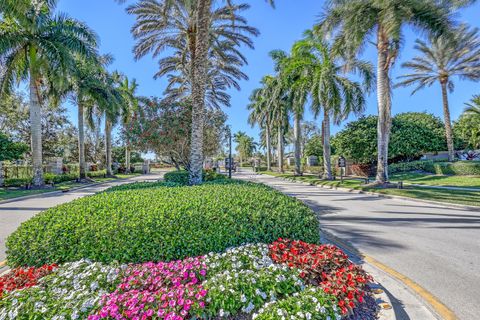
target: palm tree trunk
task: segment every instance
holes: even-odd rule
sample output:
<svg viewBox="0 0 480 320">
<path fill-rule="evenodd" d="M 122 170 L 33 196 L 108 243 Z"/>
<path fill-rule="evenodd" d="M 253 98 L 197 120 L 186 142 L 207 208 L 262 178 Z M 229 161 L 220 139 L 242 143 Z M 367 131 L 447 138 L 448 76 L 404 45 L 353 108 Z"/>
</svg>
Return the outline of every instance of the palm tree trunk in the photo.
<svg viewBox="0 0 480 320">
<path fill-rule="evenodd" d="M 448 157 L 450 162 L 454 161 L 455 157 L 454 143 L 453 138 L 453 133 L 452 129 L 451 122 L 449 107 L 448 96 L 446 84 L 446 81 L 441 81 L 442 96 L 443 102 L 443 108 L 445 128 L 445 132 L 446 136 L 448 151 Z"/>
<path fill-rule="evenodd" d="M 111 121 L 107 118 L 109 117 L 105 117 L 105 134 L 106 142 L 105 140 L 106 146 L 106 170 L 107 176 L 111 176 L 113 175 L 112 168 L 112 159 L 111 140 L 111 136 L 112 126 Z"/>
<path fill-rule="evenodd" d="M 196 59 L 193 64 L 192 99 L 193 108 L 192 113 L 192 120 L 191 139 L 189 180 L 191 185 L 202 184 L 203 154 L 203 141 L 205 109 L 205 99 L 208 53 L 210 44 L 209 39 L 210 14 L 211 10 L 211 0 L 198 0 L 197 5 L 197 38 L 195 52 Z"/>
<path fill-rule="evenodd" d="M 125 148 L 125 164 L 126 168 L 125 173 L 128 174 L 130 173 L 130 153 L 130 148 L 129 141 L 127 141 Z"/>
<path fill-rule="evenodd" d="M 331 156 L 330 133 L 330 116 L 328 111 L 324 107 L 324 119 L 322 124 L 323 128 L 322 130 L 323 134 L 323 155 L 324 161 L 323 159 L 324 167 L 324 173 L 323 178 L 328 180 L 332 180 L 333 179 L 331 167 Z"/>
<path fill-rule="evenodd" d="M 86 179 L 86 172 L 85 149 L 85 138 L 84 115 L 84 107 L 81 101 L 81 98 L 79 98 L 78 109 L 78 136 L 79 158 L 79 180 Z"/>
<path fill-rule="evenodd" d="M 30 94 L 30 109 L 31 141 L 32 154 L 33 172 L 33 185 L 38 187 L 44 185 L 42 161 L 42 137 L 41 114 L 41 106 L 39 100 L 39 95 L 37 89 L 37 81 L 35 72 L 32 69 L 30 72 L 30 82 L 29 86 Z M 30 55 L 35 57 L 35 52 Z"/>
<path fill-rule="evenodd" d="M 279 173 L 283 173 L 284 172 L 284 168 L 283 159 L 284 158 L 283 151 L 283 136 L 282 129 L 283 131 L 282 125 L 279 125 L 277 136 L 278 139 L 277 144 L 277 154 L 278 152 L 277 159 L 277 163 L 278 169 L 277 169 Z"/>
<path fill-rule="evenodd" d="M 301 166 L 301 118 L 300 114 L 296 113 L 295 112 L 294 127 L 294 139 L 295 139 L 294 143 L 295 163 L 295 175 L 302 175 Z"/>
<path fill-rule="evenodd" d="M 390 66 L 388 60 L 388 40 L 380 25 L 378 33 L 377 47 L 378 53 L 377 78 L 377 92 L 378 108 L 377 139 L 378 150 L 377 169 L 376 182 L 382 184 L 388 182 L 388 150 L 391 125 L 391 102 L 390 91 L 391 89 L 389 73 Z"/>
<path fill-rule="evenodd" d="M 267 156 L 266 154 L 267 160 L 267 171 L 271 171 L 271 143 L 270 139 L 271 139 L 270 135 L 271 135 L 270 129 L 270 125 L 267 119 L 268 124 L 267 122 L 266 127 L 266 138 Z"/>
</svg>

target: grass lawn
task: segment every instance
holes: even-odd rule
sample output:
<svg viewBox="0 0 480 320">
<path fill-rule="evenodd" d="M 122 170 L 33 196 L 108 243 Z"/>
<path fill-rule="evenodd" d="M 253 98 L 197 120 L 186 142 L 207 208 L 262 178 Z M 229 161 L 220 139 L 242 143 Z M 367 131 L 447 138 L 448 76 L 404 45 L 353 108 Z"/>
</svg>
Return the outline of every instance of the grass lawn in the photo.
<svg viewBox="0 0 480 320">
<path fill-rule="evenodd" d="M 480 176 L 451 176 L 433 175 L 417 173 L 402 173 L 390 176 L 392 181 L 402 181 L 405 183 L 417 184 L 421 185 L 440 186 L 468 187 L 471 188 L 480 188 Z"/>
<path fill-rule="evenodd" d="M 301 182 L 307 182 L 316 185 L 322 185 L 327 186 L 348 188 L 358 190 L 374 192 L 389 195 L 394 195 L 407 197 L 411 198 L 459 204 L 476 206 L 480 206 L 480 191 L 460 191 L 452 190 L 430 189 L 419 187 L 407 187 L 403 189 L 392 189 L 370 188 L 362 186 L 363 182 L 359 180 L 346 180 L 342 183 L 338 180 L 332 181 L 328 181 L 320 179 L 316 176 L 312 175 L 296 176 L 290 173 L 281 174 L 274 172 L 263 172 L 264 174 L 291 179 Z M 400 181 L 415 183 L 413 179 L 418 179 L 423 178 L 427 181 L 426 185 L 448 185 L 462 187 L 480 187 L 480 177 L 441 176 L 414 174 L 393 175 L 392 181 Z M 470 179 L 473 183 L 467 183 Z"/>
<path fill-rule="evenodd" d="M 20 189 L 7 189 L 0 188 L 0 201 L 25 196 L 55 191 L 59 191 L 77 187 L 87 185 L 84 183 L 78 183 L 74 181 L 70 181 L 66 182 L 63 182 L 55 185 L 55 187 L 49 188 L 32 190 Z M 117 174 L 115 178 L 105 178 L 101 177 L 95 178 L 93 183 L 113 181 L 119 179 L 123 179 L 140 175 L 140 173 L 135 173 L 131 174 Z"/>
</svg>

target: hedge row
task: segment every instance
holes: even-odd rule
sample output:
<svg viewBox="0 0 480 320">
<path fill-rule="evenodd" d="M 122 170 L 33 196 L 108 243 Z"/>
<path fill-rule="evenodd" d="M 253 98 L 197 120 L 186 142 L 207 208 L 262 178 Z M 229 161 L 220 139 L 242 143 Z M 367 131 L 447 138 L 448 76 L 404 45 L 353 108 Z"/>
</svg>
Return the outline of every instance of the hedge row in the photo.
<svg viewBox="0 0 480 320">
<path fill-rule="evenodd" d="M 421 161 L 403 162 L 397 163 L 389 165 L 389 173 L 392 174 L 404 172 L 419 171 L 423 171 L 435 174 L 444 175 L 480 175 L 480 162 L 476 161 L 468 161 L 446 162 L 440 162 L 429 160 L 419 160 Z"/>
<path fill-rule="evenodd" d="M 52 184 L 52 183 L 56 184 L 64 182 L 73 181 L 79 177 L 78 173 L 70 173 L 60 174 L 44 173 L 44 179 L 46 184 Z M 32 183 L 33 178 L 12 178 L 10 179 L 6 179 L 4 183 L 6 187 L 22 187 Z M 99 171 L 93 171 L 87 172 L 87 177 L 91 178 L 95 178 L 104 177 L 106 174 L 106 170 L 101 170 Z"/>
<path fill-rule="evenodd" d="M 20 226 L 7 240 L 7 261 L 12 266 L 30 265 L 39 266 L 49 263 L 59 263 L 78 260 L 86 258 L 96 261 L 108 263 L 115 261 L 132 263 L 147 261 L 166 261 L 213 252 L 219 252 L 228 248 L 246 243 L 271 242 L 281 237 L 297 239 L 315 243 L 319 242 L 319 225 L 314 212 L 300 202 L 268 187 L 251 183 L 231 183 L 222 181 L 193 187 L 182 186 L 174 187 L 155 186 L 148 188 L 141 184 L 132 185 L 130 190 L 104 192 L 52 208 L 37 215 Z"/>
<path fill-rule="evenodd" d="M 452 175 L 480 175 L 480 161 L 458 161 L 456 162 L 432 162 L 425 165 L 425 171 L 430 172 L 435 174 Z"/>
<path fill-rule="evenodd" d="M 185 185 L 185 186 L 189 184 L 189 174 L 187 171 L 181 170 L 183 171 L 173 171 L 169 172 L 164 175 L 164 180 L 167 182 L 177 183 L 181 185 Z M 213 171 L 203 171 L 203 181 L 207 182 L 209 181 L 224 180 L 228 178 L 224 175 L 220 174 Z"/>
</svg>

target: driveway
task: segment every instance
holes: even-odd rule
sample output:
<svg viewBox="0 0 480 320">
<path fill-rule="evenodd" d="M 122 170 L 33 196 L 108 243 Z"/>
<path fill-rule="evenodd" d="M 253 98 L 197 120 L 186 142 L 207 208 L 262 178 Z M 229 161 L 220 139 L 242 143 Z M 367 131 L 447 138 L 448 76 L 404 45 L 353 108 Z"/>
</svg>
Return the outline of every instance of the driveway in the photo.
<svg viewBox="0 0 480 320">
<path fill-rule="evenodd" d="M 480 320 L 480 211 L 457 208 L 450 208 L 408 200 L 388 199 L 370 195 L 358 194 L 326 189 L 289 182 L 269 176 L 244 172 L 236 174 L 236 178 L 264 183 L 301 200 L 317 212 L 323 229 L 348 242 L 364 253 L 410 278 L 429 291 L 453 311 L 460 320 Z"/>
<path fill-rule="evenodd" d="M 160 179 L 164 173 L 152 173 L 152 174 L 137 176 L 127 179 L 114 181 L 79 189 L 64 193 L 60 193 L 40 194 L 32 198 L 0 204 L 0 261 L 5 260 L 5 242 L 7 237 L 18 228 L 20 224 L 40 212 L 54 206 L 72 201 L 72 200 L 91 195 L 104 190 L 110 187 L 123 184 L 137 181 L 154 180 Z"/>
</svg>

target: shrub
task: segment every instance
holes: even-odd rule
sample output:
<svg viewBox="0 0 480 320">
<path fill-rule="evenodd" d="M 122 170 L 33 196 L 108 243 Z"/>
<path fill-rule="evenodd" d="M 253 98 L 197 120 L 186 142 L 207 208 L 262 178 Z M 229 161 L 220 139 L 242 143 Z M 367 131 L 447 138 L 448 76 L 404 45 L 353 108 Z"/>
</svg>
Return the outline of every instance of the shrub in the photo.
<svg viewBox="0 0 480 320">
<path fill-rule="evenodd" d="M 72 181 L 78 178 L 78 174 L 74 173 L 67 173 L 58 175 L 50 173 L 48 173 L 44 174 L 45 183 L 50 184 L 54 183 L 56 184 L 69 181 Z"/>
<path fill-rule="evenodd" d="M 480 175 L 480 162 L 476 161 L 460 161 L 456 162 L 434 162 L 428 163 L 425 167 L 425 171 L 436 174 L 453 175 Z"/>
<path fill-rule="evenodd" d="M 427 169 L 434 165 L 434 161 L 430 160 L 418 160 L 420 161 L 402 162 L 391 164 L 389 165 L 388 169 L 390 174 L 415 171 L 428 171 Z"/>
<path fill-rule="evenodd" d="M 164 179 L 166 182 L 170 182 L 177 183 L 181 185 L 188 185 L 189 183 L 189 174 L 187 171 L 181 170 L 183 171 L 173 171 L 169 172 L 164 175 Z M 215 172 L 210 170 L 206 171 L 203 171 L 203 181 L 207 182 L 212 181 L 222 180 L 226 180 L 227 178 L 226 176 Z"/>
<path fill-rule="evenodd" d="M 10 179 L 5 179 L 4 185 L 6 186 L 4 187 L 24 187 L 32 183 L 32 178 L 8 178 Z"/>
<path fill-rule="evenodd" d="M 7 255 L 9 264 L 13 266 L 26 265 L 37 266 L 52 262 L 59 263 L 87 258 L 98 262 L 111 262 L 115 260 L 122 262 L 166 261 L 213 252 L 220 252 L 229 247 L 240 245 L 244 243 L 271 242 L 279 237 L 288 237 L 316 243 L 319 239 L 319 225 L 314 212 L 299 201 L 284 195 L 268 187 L 251 183 L 211 184 L 192 187 L 163 187 L 100 193 L 49 209 L 37 215 L 21 225 L 7 240 Z"/>
<path fill-rule="evenodd" d="M 106 170 L 100 170 L 98 171 L 91 171 L 87 172 L 87 176 L 90 178 L 95 178 L 104 177 L 106 174 Z"/>
</svg>

